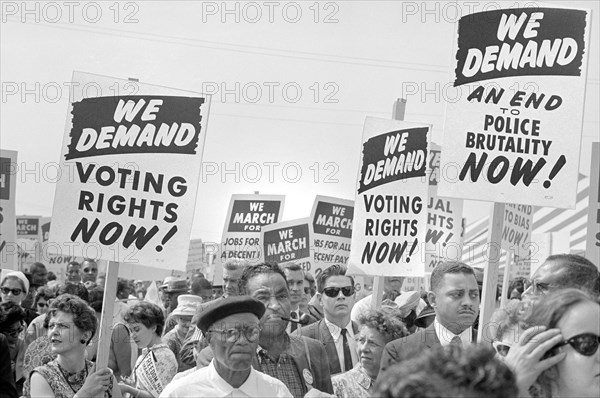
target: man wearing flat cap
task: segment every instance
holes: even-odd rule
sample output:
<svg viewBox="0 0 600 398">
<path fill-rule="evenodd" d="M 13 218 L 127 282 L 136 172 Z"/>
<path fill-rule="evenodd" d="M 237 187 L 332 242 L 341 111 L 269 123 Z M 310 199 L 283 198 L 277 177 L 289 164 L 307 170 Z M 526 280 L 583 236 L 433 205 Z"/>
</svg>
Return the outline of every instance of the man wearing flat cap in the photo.
<svg viewBox="0 0 600 398">
<path fill-rule="evenodd" d="M 265 307 L 261 302 L 248 296 L 237 296 L 215 301 L 204 307 L 204 311 L 198 318 L 197 326 L 205 335 L 214 355 L 213 359 L 208 366 L 200 369 L 167 385 L 159 397 L 172 397 L 280 397 L 291 398 L 292 394 L 282 382 L 252 368 L 252 360 L 257 348 L 260 331 L 259 321 L 265 313 Z"/>
</svg>

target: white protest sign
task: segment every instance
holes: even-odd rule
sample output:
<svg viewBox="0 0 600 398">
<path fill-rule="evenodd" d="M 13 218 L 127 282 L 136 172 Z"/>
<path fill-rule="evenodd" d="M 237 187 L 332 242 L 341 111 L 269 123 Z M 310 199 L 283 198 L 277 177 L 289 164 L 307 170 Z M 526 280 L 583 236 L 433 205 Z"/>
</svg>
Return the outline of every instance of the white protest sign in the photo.
<svg viewBox="0 0 600 398">
<path fill-rule="evenodd" d="M 430 274 L 438 263 L 445 261 L 460 261 L 462 256 L 463 236 L 462 216 L 463 210 L 463 199 L 447 198 L 437 196 L 437 186 L 439 182 L 440 174 L 440 159 L 441 151 L 439 146 L 430 142 L 429 159 L 429 165 L 431 172 L 429 176 L 429 193 L 427 223 L 427 230 L 425 240 L 425 273 Z"/>
<path fill-rule="evenodd" d="M 71 255 L 183 270 L 186 262 L 203 150 L 210 98 L 202 94 L 83 73 L 75 72 L 72 77 L 74 82 L 60 161 L 62 173 L 56 187 L 50 239 Z"/>
<path fill-rule="evenodd" d="M 164 387 L 160 379 L 156 365 L 156 357 L 152 351 L 148 351 L 148 354 L 142 359 L 141 363 L 137 366 L 136 375 L 137 378 L 144 390 L 149 392 L 153 397 L 158 398 Z"/>
<path fill-rule="evenodd" d="M 265 262 L 273 262 L 279 264 L 291 262 L 298 264 L 303 270 L 310 271 L 312 267 L 311 260 L 311 253 L 310 222 L 309 217 L 295 220 L 285 221 L 263 226 L 261 230 L 261 238 L 264 250 L 264 258 Z"/>
<path fill-rule="evenodd" d="M 497 9 L 465 15 L 459 20 L 453 79 L 454 85 L 460 93 L 458 100 L 447 103 L 444 130 L 444 139 L 441 166 L 444 177 L 440 182 L 438 194 L 442 196 L 509 203 L 568 208 L 575 207 L 589 45 L 590 10 L 547 7 L 519 8 L 519 3 L 513 3 L 510 8 Z"/>
<path fill-rule="evenodd" d="M 334 264 L 338 264 L 347 265 L 350 253 L 350 248 L 352 233 L 352 227 L 354 212 L 354 202 L 350 200 L 325 196 L 317 196 L 313 205 L 310 218 L 311 222 L 311 235 L 313 251 L 313 268 L 311 271 L 317 279 L 322 270 Z"/>
<path fill-rule="evenodd" d="M 424 264 L 423 247 L 427 225 L 427 206 L 428 182 L 426 177 L 427 165 L 427 156 L 430 126 L 408 122 L 367 117 L 364 125 L 361 163 L 359 169 L 349 265 L 350 272 L 381 276 L 424 276 Z"/>
<path fill-rule="evenodd" d="M 533 207 L 529 205 L 524 205 L 506 204 L 503 225 L 501 248 L 507 251 L 512 252 L 521 257 L 527 257 L 529 256 L 533 219 Z"/>
<path fill-rule="evenodd" d="M 222 267 L 228 260 L 236 258 L 246 260 L 253 264 L 261 262 L 264 258 L 261 241 L 261 231 L 264 226 L 278 222 L 283 214 L 284 195 L 232 195 L 227 214 L 221 242 L 221 251 L 215 257 L 213 283 L 215 285 L 222 285 Z"/>
<path fill-rule="evenodd" d="M 0 150 L 0 268 L 7 269 L 18 270 L 18 251 L 16 225 L 16 201 L 15 197 L 16 189 L 17 151 Z"/>
<path fill-rule="evenodd" d="M 600 143 L 594 142 L 592 148 L 592 156 L 591 161 L 589 197 L 587 230 L 586 251 L 584 255 L 598 267 L 600 267 Z"/>
</svg>

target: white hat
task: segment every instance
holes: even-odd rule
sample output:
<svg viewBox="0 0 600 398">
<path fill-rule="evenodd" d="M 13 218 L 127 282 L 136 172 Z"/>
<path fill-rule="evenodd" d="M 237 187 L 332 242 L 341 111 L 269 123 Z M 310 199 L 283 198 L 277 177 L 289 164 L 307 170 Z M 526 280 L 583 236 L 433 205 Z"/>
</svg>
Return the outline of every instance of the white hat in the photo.
<svg viewBox="0 0 600 398">
<path fill-rule="evenodd" d="M 2 283 L 3 284 L 5 280 L 9 277 L 13 277 L 19 279 L 23 283 L 24 287 L 25 294 L 28 294 L 30 285 L 29 281 L 26 276 L 22 272 L 18 271 L 13 271 L 3 274 Z"/>
<path fill-rule="evenodd" d="M 202 298 L 196 295 L 184 294 L 177 297 L 178 303 L 177 307 L 173 310 L 172 315 L 177 316 L 177 315 L 182 316 L 193 316 L 195 313 L 197 308 L 202 302 Z"/>
<path fill-rule="evenodd" d="M 402 312 L 403 316 L 407 316 L 411 310 L 415 309 L 419 303 L 420 299 L 420 293 L 416 291 L 408 291 L 406 292 L 402 292 L 394 301 Z"/>
</svg>

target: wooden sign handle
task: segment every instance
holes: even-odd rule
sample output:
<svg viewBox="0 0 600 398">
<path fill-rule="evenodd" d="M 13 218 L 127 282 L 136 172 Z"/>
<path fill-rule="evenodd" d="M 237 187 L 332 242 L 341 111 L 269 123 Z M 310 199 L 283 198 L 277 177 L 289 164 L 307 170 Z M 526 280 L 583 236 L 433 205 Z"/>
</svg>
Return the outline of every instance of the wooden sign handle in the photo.
<svg viewBox="0 0 600 398">
<path fill-rule="evenodd" d="M 112 326 L 115 301 L 117 290 L 117 282 L 119 270 L 119 263 L 115 262 L 109 261 L 107 268 L 105 284 L 104 288 L 103 305 L 99 331 L 98 349 L 96 359 L 96 369 L 101 369 L 107 367 L 108 363 L 112 331 Z"/>
</svg>

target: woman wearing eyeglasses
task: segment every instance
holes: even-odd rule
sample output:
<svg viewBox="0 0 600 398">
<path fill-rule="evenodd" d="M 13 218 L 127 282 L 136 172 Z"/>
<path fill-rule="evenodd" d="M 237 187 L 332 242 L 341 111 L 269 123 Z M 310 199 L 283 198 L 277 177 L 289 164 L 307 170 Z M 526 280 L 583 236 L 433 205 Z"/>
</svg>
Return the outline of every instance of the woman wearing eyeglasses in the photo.
<svg viewBox="0 0 600 398">
<path fill-rule="evenodd" d="M 0 304 L 0 333 L 4 334 L 8 343 L 10 355 L 10 361 L 12 373 L 19 395 L 21 394 L 24 380 L 23 369 L 23 362 L 25 349 L 23 340 L 20 336 L 23 329 L 25 314 L 22 308 L 18 305 L 12 302 L 4 302 Z"/>
<path fill-rule="evenodd" d="M 598 397 L 600 389 L 600 354 L 598 347 L 600 340 L 600 304 L 579 289 L 563 289 L 555 292 L 533 303 L 523 313 L 524 326 L 527 330 L 520 335 L 519 342 L 510 348 L 506 357 L 507 364 L 512 367 L 516 374 L 521 394 L 527 396 L 524 380 L 528 378 L 534 386 L 529 390 L 534 397 Z M 532 379 L 537 373 L 537 378 L 534 383 Z"/>
<path fill-rule="evenodd" d="M 133 339 L 142 352 L 141 356 L 137 359 L 132 376 L 134 380 L 130 381 L 125 378 L 123 383 L 119 383 L 122 392 L 129 393 L 134 398 L 156 398 L 171 381 L 177 372 L 178 366 L 176 357 L 166 344 L 162 342 L 161 337 L 165 321 L 163 312 L 157 305 L 147 302 L 138 302 L 130 307 L 125 313 L 123 318 L 127 324 Z"/>
</svg>

